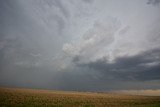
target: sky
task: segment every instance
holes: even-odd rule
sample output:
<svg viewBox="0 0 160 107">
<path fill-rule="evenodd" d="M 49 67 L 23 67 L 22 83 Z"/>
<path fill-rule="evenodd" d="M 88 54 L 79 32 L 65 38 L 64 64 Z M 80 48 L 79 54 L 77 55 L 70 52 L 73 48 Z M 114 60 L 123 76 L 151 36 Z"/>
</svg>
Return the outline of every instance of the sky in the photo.
<svg viewBox="0 0 160 107">
<path fill-rule="evenodd" d="M 140 89 L 140 90 L 151 89 L 160 89 L 160 0 L 0 0 L 0 87 L 12 87 L 35 88 L 47 89 L 64 90 L 91 91 L 98 91 Z"/>
</svg>

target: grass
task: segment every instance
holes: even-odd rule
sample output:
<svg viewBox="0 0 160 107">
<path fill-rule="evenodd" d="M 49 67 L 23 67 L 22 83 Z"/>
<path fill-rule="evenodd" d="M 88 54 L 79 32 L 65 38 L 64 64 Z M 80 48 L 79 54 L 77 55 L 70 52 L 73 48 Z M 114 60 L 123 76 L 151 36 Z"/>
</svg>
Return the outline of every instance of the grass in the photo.
<svg viewBox="0 0 160 107">
<path fill-rule="evenodd" d="M 0 89 L 0 107 L 160 107 L 160 96 L 145 96 L 127 95 L 110 93 L 101 93 L 81 92 L 73 92 L 59 91 L 43 90 L 23 89 L 22 89 L 1 88 Z"/>
</svg>

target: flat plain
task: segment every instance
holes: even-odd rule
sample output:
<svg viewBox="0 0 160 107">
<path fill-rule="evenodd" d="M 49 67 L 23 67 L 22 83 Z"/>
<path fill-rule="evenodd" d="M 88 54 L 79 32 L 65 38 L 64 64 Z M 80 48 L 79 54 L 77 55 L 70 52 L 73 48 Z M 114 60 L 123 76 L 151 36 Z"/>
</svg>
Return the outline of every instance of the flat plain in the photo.
<svg viewBox="0 0 160 107">
<path fill-rule="evenodd" d="M 45 90 L 28 89 L 8 88 L 0 88 L 0 107 L 160 107 L 160 96 L 154 96 L 130 95 L 114 93 L 105 93 L 87 92 L 81 92 L 65 91 Z"/>
</svg>

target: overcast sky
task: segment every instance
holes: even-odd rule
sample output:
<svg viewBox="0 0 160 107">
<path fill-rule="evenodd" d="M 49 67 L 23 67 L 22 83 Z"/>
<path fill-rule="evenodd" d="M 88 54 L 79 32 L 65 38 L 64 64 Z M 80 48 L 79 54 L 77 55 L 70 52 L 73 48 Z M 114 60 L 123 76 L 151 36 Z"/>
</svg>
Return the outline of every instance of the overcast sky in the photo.
<svg viewBox="0 0 160 107">
<path fill-rule="evenodd" d="M 0 86 L 34 88 L 68 90 L 91 91 L 101 91 L 125 89 L 160 89 L 160 0 L 0 0 Z"/>
</svg>

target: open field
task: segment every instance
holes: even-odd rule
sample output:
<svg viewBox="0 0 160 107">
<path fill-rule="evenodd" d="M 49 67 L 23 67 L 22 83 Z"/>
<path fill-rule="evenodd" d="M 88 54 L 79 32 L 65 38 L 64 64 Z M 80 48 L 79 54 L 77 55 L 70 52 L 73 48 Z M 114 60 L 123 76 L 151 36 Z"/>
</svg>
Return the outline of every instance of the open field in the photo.
<svg viewBox="0 0 160 107">
<path fill-rule="evenodd" d="M 160 107 L 160 96 L 145 96 L 127 95 L 110 93 L 102 93 L 82 92 L 72 92 L 60 91 L 42 90 L 26 89 L 0 88 L 0 107 L 22 107 L 20 106 L 27 107 L 46 107 L 44 106 L 51 107 Z"/>
</svg>

